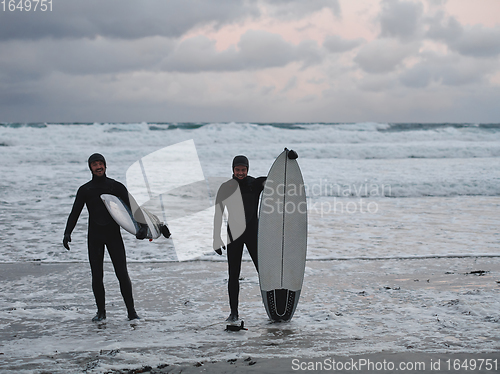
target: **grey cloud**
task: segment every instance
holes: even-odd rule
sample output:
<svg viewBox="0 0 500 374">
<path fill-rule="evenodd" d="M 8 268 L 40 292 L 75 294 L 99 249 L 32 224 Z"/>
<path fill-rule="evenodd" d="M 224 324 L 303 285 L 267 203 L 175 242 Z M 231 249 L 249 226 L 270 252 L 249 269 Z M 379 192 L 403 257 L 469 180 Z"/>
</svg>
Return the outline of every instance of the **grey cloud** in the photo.
<svg viewBox="0 0 500 374">
<path fill-rule="evenodd" d="M 362 91 L 375 92 L 386 92 L 392 89 L 396 86 L 397 80 L 393 77 L 397 74 L 385 74 L 383 75 L 368 75 L 364 77 L 358 82 L 358 86 Z"/>
<path fill-rule="evenodd" d="M 27 105 L 33 105 L 37 103 L 40 99 L 38 95 L 31 93 L 23 92 L 21 90 L 17 90 L 22 92 L 17 92 L 15 87 L 14 89 L 6 91 L 0 91 L 0 106 L 4 108 L 4 110 L 8 108 L 15 108 L 16 110 L 20 110 L 17 108 Z"/>
<path fill-rule="evenodd" d="M 52 52 L 63 50 L 65 54 L 56 59 L 53 63 L 54 68 L 66 73 L 73 74 L 100 74 L 113 73 L 117 74 L 126 71 L 141 70 L 145 69 L 150 70 L 158 67 L 164 55 L 173 49 L 174 44 L 171 40 L 163 38 L 148 38 L 129 41 L 104 39 L 92 40 L 85 39 L 77 43 L 66 41 L 52 44 Z"/>
<path fill-rule="evenodd" d="M 323 47 L 324 47 L 331 52 L 336 53 L 341 53 L 346 52 L 358 47 L 366 41 L 361 38 L 354 39 L 350 40 L 344 39 L 337 35 L 330 35 L 325 38 L 323 43 Z"/>
<path fill-rule="evenodd" d="M 0 82 L 3 84 L 14 84 L 20 81 L 28 81 L 37 80 L 50 71 L 50 67 L 43 61 L 38 61 L 39 54 L 31 48 L 23 48 L 18 46 L 14 43 L 1 43 L 0 48 L 1 52 L 0 57 Z"/>
<path fill-rule="evenodd" d="M 331 10 L 337 17 L 341 17 L 341 8 L 338 0 L 268 0 L 264 2 L 267 6 L 269 13 L 276 18 L 285 19 L 294 19 L 301 18 L 308 14 L 327 8 Z"/>
<path fill-rule="evenodd" d="M 319 63 L 323 60 L 324 54 L 322 50 L 319 47 L 316 41 L 306 40 L 299 43 L 295 48 L 295 61 L 302 61 L 303 63 L 302 69 L 315 65 Z"/>
<path fill-rule="evenodd" d="M 447 0 L 429 0 L 430 5 L 435 6 L 441 6 L 447 3 L 449 1 Z"/>
<path fill-rule="evenodd" d="M 279 66 L 283 66 L 292 61 L 296 58 L 296 48 L 284 40 L 281 35 L 268 33 L 270 32 L 257 30 L 253 30 L 243 34 L 238 45 L 240 50 L 238 57 L 240 64 L 247 68 L 261 68 Z"/>
<path fill-rule="evenodd" d="M 381 29 L 381 37 L 396 37 L 405 40 L 410 39 L 418 35 L 421 27 L 421 20 L 423 13 L 423 4 L 408 1 L 392 0 L 383 0 L 382 5 L 382 9 L 379 18 Z"/>
<path fill-rule="evenodd" d="M 206 70 L 210 71 L 219 70 L 228 70 L 228 66 L 233 65 L 237 55 L 235 48 L 233 47 L 221 52 L 217 52 L 215 42 L 204 36 L 196 36 L 180 42 L 175 48 L 172 53 L 165 57 L 161 65 L 162 70 L 170 71 L 195 72 Z"/>
<path fill-rule="evenodd" d="M 450 43 L 450 47 L 463 55 L 481 57 L 494 57 L 500 55 L 500 29 L 499 27 L 492 29 L 485 28 L 478 25 L 468 29 L 454 42 Z"/>
<path fill-rule="evenodd" d="M 442 12 L 428 20 L 429 27 L 426 36 L 431 39 L 440 41 L 446 44 L 452 50 L 466 56 L 481 57 L 497 57 L 500 53 L 500 27 L 488 28 L 480 25 L 468 26 L 463 26 L 453 17 L 446 17 Z"/>
<path fill-rule="evenodd" d="M 263 86 L 260 91 L 261 95 L 265 96 L 269 95 L 275 91 L 276 89 L 276 87 L 274 86 Z"/>
<path fill-rule="evenodd" d="M 248 17 L 257 17 L 260 13 L 254 0 L 186 0 L 178 1 L 154 0 L 142 1 L 120 0 L 65 0 L 55 2 L 51 12 L 0 12 L 0 40 L 17 39 L 66 38 L 93 38 L 99 35 L 105 37 L 131 39 L 153 36 L 177 37 L 195 27 L 212 23 L 215 27 L 229 23 L 233 23 Z"/>
<path fill-rule="evenodd" d="M 294 77 L 291 77 L 280 92 L 282 93 L 286 93 L 288 91 L 297 87 L 298 80 L 296 76 L 292 76 Z"/>
<path fill-rule="evenodd" d="M 428 86 L 433 83 L 448 86 L 461 86 L 469 84 L 481 82 L 488 73 L 494 70 L 496 65 L 492 61 L 479 62 L 468 57 L 462 57 L 459 55 L 454 55 L 442 56 L 434 54 L 427 54 L 423 60 L 401 75 L 400 80 L 405 86 L 415 88 L 423 88 Z"/>
<path fill-rule="evenodd" d="M 377 74 L 390 72 L 395 70 L 402 63 L 404 59 L 415 53 L 418 49 L 418 45 L 409 43 L 407 44 L 403 44 L 391 39 L 377 39 L 362 47 L 354 59 L 354 60 L 365 72 Z"/>
<path fill-rule="evenodd" d="M 463 33 L 463 27 L 454 17 L 450 17 L 446 18 L 443 12 L 441 11 L 434 16 L 427 19 L 428 29 L 425 37 L 435 40 L 437 40 L 449 43 L 454 41 L 460 37 Z"/>
<path fill-rule="evenodd" d="M 300 62 L 303 68 L 319 63 L 323 57 L 322 51 L 315 41 L 304 41 L 297 45 L 289 44 L 279 35 L 261 31 L 250 31 L 242 36 L 237 48 L 233 47 L 223 51 L 217 51 L 214 41 L 202 36 L 193 37 L 181 42 L 166 38 L 156 37 L 130 40 L 103 38 L 90 39 L 64 40 L 45 39 L 37 41 L 26 40 L 0 42 L 0 81 L 4 84 L 12 84 L 39 80 L 55 71 L 71 75 L 81 75 L 118 74 L 126 72 L 145 70 L 151 71 L 160 70 L 185 72 L 253 70 L 257 69 L 284 66 L 292 62 Z"/>
<path fill-rule="evenodd" d="M 418 64 L 402 74 L 400 80 L 405 86 L 415 88 L 423 88 L 428 86 L 437 75 L 436 74 L 435 68 L 428 66 L 424 64 Z"/>
<path fill-rule="evenodd" d="M 5 83 L 26 82 L 39 79 L 55 71 L 73 75 L 102 74 L 112 73 L 117 74 L 127 71 L 146 69 L 158 69 L 163 56 L 173 48 L 173 42 L 165 38 L 150 38 L 135 40 L 117 40 L 101 38 L 99 39 L 60 40 L 46 39 L 38 41 L 16 41 L 0 43 L 2 54 L 0 58 L 0 81 Z"/>
<path fill-rule="evenodd" d="M 322 55 L 316 42 L 304 41 L 297 46 L 288 43 L 279 35 L 259 30 L 251 30 L 242 35 L 237 49 L 233 47 L 223 51 L 216 51 L 215 42 L 203 36 L 199 36 L 188 39 L 179 44 L 172 54 L 165 58 L 162 64 L 162 69 L 169 71 L 194 72 L 209 71 L 227 71 L 250 70 L 283 66 L 295 61 L 301 62 L 307 66 L 321 61 Z"/>
</svg>

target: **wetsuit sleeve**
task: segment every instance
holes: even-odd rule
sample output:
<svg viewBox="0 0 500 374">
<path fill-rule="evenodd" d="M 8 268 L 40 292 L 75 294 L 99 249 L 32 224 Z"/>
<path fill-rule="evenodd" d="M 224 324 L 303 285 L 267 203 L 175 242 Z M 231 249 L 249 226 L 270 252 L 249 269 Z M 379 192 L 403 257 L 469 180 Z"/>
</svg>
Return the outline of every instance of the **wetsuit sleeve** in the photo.
<svg viewBox="0 0 500 374">
<path fill-rule="evenodd" d="M 65 230 L 63 235 L 70 235 L 75 227 L 82 210 L 85 204 L 85 199 L 84 192 L 81 186 L 77 192 L 75 200 L 70 214 L 68 218 Z"/>
<path fill-rule="evenodd" d="M 258 195 L 259 194 L 263 191 L 265 183 L 267 179 L 267 177 L 263 176 L 255 179 L 254 184 L 256 191 L 258 191 Z"/>
</svg>

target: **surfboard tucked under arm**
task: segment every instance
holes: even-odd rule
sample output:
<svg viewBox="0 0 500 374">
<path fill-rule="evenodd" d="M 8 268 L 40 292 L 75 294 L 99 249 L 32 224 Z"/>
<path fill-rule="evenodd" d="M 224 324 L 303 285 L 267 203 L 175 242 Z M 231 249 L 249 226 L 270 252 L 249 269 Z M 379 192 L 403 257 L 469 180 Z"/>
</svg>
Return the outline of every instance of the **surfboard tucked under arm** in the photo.
<svg viewBox="0 0 500 374">
<path fill-rule="evenodd" d="M 139 223 L 134 218 L 132 213 L 128 207 L 116 196 L 108 194 L 102 194 L 101 198 L 108 211 L 114 220 L 124 229 L 131 234 L 136 235 L 140 227 Z M 161 224 L 158 218 L 146 209 L 141 206 L 141 210 L 148 226 L 148 230 L 146 239 L 156 239 L 161 235 L 160 226 Z"/>
<path fill-rule="evenodd" d="M 260 286 L 263 300 L 269 318 L 275 321 L 287 321 L 291 319 L 297 306 L 301 292 L 305 269 L 307 242 L 307 208 L 305 188 L 301 172 L 296 159 L 289 159 L 287 148 L 279 155 L 270 169 L 261 199 L 258 235 L 258 262 Z"/>
</svg>

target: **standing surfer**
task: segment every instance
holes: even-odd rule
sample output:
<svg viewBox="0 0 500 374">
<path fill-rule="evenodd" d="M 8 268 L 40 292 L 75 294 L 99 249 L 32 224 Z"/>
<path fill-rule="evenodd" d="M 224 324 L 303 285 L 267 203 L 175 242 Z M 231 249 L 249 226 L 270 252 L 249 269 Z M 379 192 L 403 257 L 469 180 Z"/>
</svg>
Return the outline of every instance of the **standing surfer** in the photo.
<svg viewBox="0 0 500 374">
<path fill-rule="evenodd" d="M 247 156 L 241 155 L 234 157 L 232 165 L 233 177 L 221 185 L 217 193 L 214 218 L 213 243 L 213 249 L 222 256 L 222 249 L 227 249 L 221 238 L 221 228 L 224 209 L 228 210 L 228 222 L 227 231 L 228 241 L 227 248 L 228 270 L 229 274 L 228 285 L 229 302 L 231 311 L 227 321 L 235 322 L 238 318 L 239 278 L 241 270 L 243 247 L 245 245 L 258 272 L 257 245 L 258 213 L 258 204 L 260 195 L 263 190 L 266 177 L 255 178 L 248 175 L 249 163 Z"/>
<path fill-rule="evenodd" d="M 213 248 L 220 256 L 226 247 L 221 238 L 221 229 L 223 213 L 226 208 L 228 213 L 227 226 L 227 235 L 228 241 L 227 248 L 228 270 L 229 274 L 228 285 L 229 302 L 231 311 L 226 321 L 233 322 L 238 321 L 239 285 L 243 247 L 246 246 L 257 271 L 258 271 L 257 237 L 258 233 L 258 209 L 259 199 L 264 187 L 267 177 L 254 178 L 248 175 L 249 161 L 246 156 L 240 155 L 234 157 L 232 164 L 233 177 L 221 185 L 217 193 L 215 207 L 213 238 Z M 287 155 L 291 160 L 298 157 L 296 151 L 290 150 Z"/>
<path fill-rule="evenodd" d="M 117 196 L 130 208 L 130 200 L 128 191 L 124 185 L 106 176 L 106 161 L 101 154 L 95 153 L 89 157 L 88 164 L 92 174 L 92 180 L 83 185 L 78 189 L 71 213 L 68 218 L 64 235 L 63 244 L 66 249 L 70 251 L 71 234 L 76 224 L 84 205 L 86 205 L 89 213 L 88 232 L 88 253 L 92 276 L 92 287 L 97 307 L 97 313 L 91 321 L 101 321 L 106 319 L 105 300 L 105 292 L 103 278 L 104 247 L 106 246 L 114 267 L 115 273 L 119 281 L 121 291 L 128 313 L 129 320 L 139 319 L 134 306 L 132 286 L 127 269 L 125 248 L 120 231 L 120 227 L 110 215 L 101 199 L 101 194 L 109 194 Z M 136 238 L 145 238 L 145 230 Z"/>
</svg>

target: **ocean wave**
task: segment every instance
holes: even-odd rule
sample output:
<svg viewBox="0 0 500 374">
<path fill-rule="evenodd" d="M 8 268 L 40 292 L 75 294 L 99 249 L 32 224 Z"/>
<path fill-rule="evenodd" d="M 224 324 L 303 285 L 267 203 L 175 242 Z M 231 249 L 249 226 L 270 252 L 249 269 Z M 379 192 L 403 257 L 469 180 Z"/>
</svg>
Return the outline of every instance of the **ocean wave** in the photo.
<svg viewBox="0 0 500 374">
<path fill-rule="evenodd" d="M 19 128 L 27 127 L 30 128 L 46 128 L 48 124 L 44 123 L 0 123 L 0 127 Z"/>
<path fill-rule="evenodd" d="M 297 122 L 293 123 L 281 122 L 141 122 L 139 124 L 148 126 L 150 130 L 167 129 L 171 130 L 178 129 L 185 129 L 189 130 L 202 128 L 206 126 L 214 125 L 225 126 L 235 126 L 254 125 L 260 127 L 272 127 L 280 129 L 305 130 L 309 130 L 317 128 L 326 128 L 346 131 L 377 132 L 390 132 L 423 131 L 449 129 L 459 129 L 500 130 L 500 123 L 388 123 L 366 122 L 354 123 L 332 122 Z M 0 127 L 20 128 L 24 127 L 45 128 L 52 125 L 63 126 L 111 126 L 120 128 L 124 128 L 137 125 L 138 123 L 115 122 L 117 123 L 107 122 L 100 123 L 96 122 L 38 122 L 25 123 L 19 122 L 0 122 Z"/>
<path fill-rule="evenodd" d="M 500 194 L 500 132 L 497 125 L 429 124 L 396 125 L 373 123 L 343 124 L 307 124 L 203 123 L 199 122 L 173 123 L 97 123 L 45 124 L 36 126 L 13 124 L 0 126 L 0 155 L 6 165 L 4 179 L 11 181 L 23 191 L 25 186 L 37 185 L 37 177 L 44 178 L 55 172 L 79 181 L 87 177 L 88 167 L 85 162 L 90 154 L 100 152 L 107 158 L 109 175 L 122 180 L 127 168 L 139 159 L 168 146 L 193 138 L 205 177 L 229 176 L 232 157 L 237 154 L 246 154 L 251 161 L 251 175 L 265 175 L 276 156 L 286 147 L 297 150 L 306 183 L 315 183 L 327 179 L 334 185 L 357 185 L 366 181 L 391 186 L 391 197 L 480 195 L 495 196 Z M 333 193 L 325 196 L 345 196 Z"/>
</svg>

